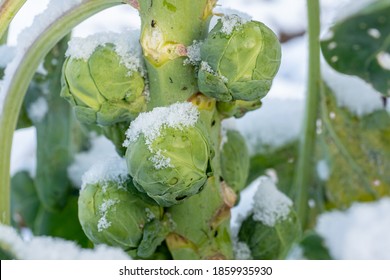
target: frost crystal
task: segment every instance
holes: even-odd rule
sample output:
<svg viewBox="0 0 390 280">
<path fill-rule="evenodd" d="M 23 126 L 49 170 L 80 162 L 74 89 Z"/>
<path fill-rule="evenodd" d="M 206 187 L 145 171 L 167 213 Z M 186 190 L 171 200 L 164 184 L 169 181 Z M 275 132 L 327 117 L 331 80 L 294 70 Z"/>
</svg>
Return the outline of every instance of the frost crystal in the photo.
<svg viewBox="0 0 390 280">
<path fill-rule="evenodd" d="M 104 32 L 91 35 L 85 38 L 73 38 L 68 44 L 69 46 L 65 56 L 73 58 L 87 60 L 93 53 L 97 47 L 106 45 L 107 44 L 113 44 L 115 51 L 121 59 L 121 63 L 129 70 L 129 74 L 134 71 L 140 71 L 145 77 L 145 71 L 142 57 L 142 53 L 140 45 L 138 41 L 139 39 L 139 30 L 134 31 L 127 31 L 120 33 L 108 32 Z"/>
<path fill-rule="evenodd" d="M 161 135 L 161 130 L 164 128 L 172 128 L 181 130 L 187 127 L 193 127 L 197 121 L 200 113 L 194 104 L 187 102 L 182 103 L 177 103 L 173 104 L 168 107 L 158 107 L 149 112 L 141 113 L 131 124 L 129 128 L 126 132 L 126 136 L 127 138 L 123 144 L 126 148 L 131 142 L 135 142 L 142 133 L 145 139 L 145 143 L 150 151 L 153 155 L 150 160 L 154 163 L 156 169 L 160 169 L 168 167 L 173 167 L 170 162 L 170 159 L 166 157 L 161 153 L 165 152 L 161 150 L 153 151 L 152 144 L 155 139 Z"/>
<path fill-rule="evenodd" d="M 187 49 L 187 57 L 189 57 L 185 60 L 184 61 L 184 65 L 190 64 L 196 66 L 197 66 L 200 64 L 201 60 L 201 54 L 200 50 L 201 46 L 203 43 L 202 41 L 198 41 L 194 40 L 192 45 L 188 46 Z"/>
<path fill-rule="evenodd" d="M 27 110 L 29 118 L 35 123 L 38 123 L 42 121 L 46 115 L 49 109 L 48 106 L 46 99 L 44 97 L 40 97 L 32 103 Z"/>
<path fill-rule="evenodd" d="M 97 227 L 99 232 L 103 231 L 103 230 L 108 228 L 111 226 L 111 222 L 107 220 L 107 213 L 112 207 L 113 206 L 118 203 L 118 200 L 108 199 L 103 201 L 99 208 L 100 219 L 99 219 Z"/>
<path fill-rule="evenodd" d="M 231 15 L 226 15 L 221 18 L 222 25 L 221 32 L 227 35 L 230 35 L 233 31 L 236 28 L 248 22 L 248 20 L 238 16 L 238 15 L 233 14 Z"/>
<path fill-rule="evenodd" d="M 103 184 L 109 181 L 115 181 L 121 184 L 128 179 L 129 175 L 127 169 L 126 161 L 118 156 L 98 162 L 91 167 L 82 177 L 82 184 L 81 188 L 83 189 L 87 184 L 94 184 L 98 183 Z"/>
<path fill-rule="evenodd" d="M 220 78 L 221 78 L 221 79 L 224 83 L 228 83 L 228 79 L 224 76 L 219 74 L 215 71 L 212 68 L 207 62 L 203 61 L 202 60 L 200 69 L 205 71 L 211 74 Z"/>
<path fill-rule="evenodd" d="M 253 218 L 254 220 L 259 221 L 268 226 L 273 227 L 278 221 L 286 219 L 290 212 L 293 204 L 291 200 L 286 195 L 279 191 L 273 182 L 267 177 L 263 177 L 260 181 L 258 188 L 254 197 Z"/>
</svg>

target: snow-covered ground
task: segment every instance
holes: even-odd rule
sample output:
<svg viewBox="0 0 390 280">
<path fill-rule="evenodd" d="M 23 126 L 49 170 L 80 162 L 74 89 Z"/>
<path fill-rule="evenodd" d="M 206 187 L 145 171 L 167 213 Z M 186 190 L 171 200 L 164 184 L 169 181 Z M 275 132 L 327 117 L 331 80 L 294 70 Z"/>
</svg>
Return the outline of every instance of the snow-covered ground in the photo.
<svg viewBox="0 0 390 280">
<path fill-rule="evenodd" d="M 281 67 L 270 92 L 263 101 L 263 107 L 259 110 L 249 113 L 243 118 L 236 121 L 236 126 L 247 138 L 251 152 L 258 148 L 259 143 L 277 147 L 296 139 L 299 135 L 303 116 L 307 67 L 307 44 L 305 34 L 288 41 L 282 45 L 282 58 Z M 390 202 L 384 199 L 376 203 L 355 205 L 345 212 L 334 212 L 320 216 L 317 228 L 328 246 L 333 257 L 339 259 L 390 259 L 390 235 L 386 234 L 390 231 L 390 223 L 383 213 L 388 213 Z M 287 34 L 301 34 L 306 28 L 306 17 L 305 0 L 220 0 L 217 11 L 231 13 L 237 10 L 265 23 L 280 36 Z M 345 107 L 359 117 L 380 108 L 382 104 L 379 95 L 374 94 L 371 88 L 358 79 L 339 74 L 324 65 L 323 70 L 325 80 L 335 91 L 338 104 Z M 140 22 L 137 12 L 129 6 L 118 6 L 102 12 L 80 24 L 74 31 L 73 36 L 85 37 L 99 31 L 114 31 L 139 28 Z M 31 128 L 17 131 L 14 136 L 11 164 L 11 174 L 15 174 L 18 170 L 28 170 L 33 177 L 35 169 L 35 130 Z M 17 45 L 19 35 L 24 28 L 32 23 L 35 15 L 44 10 L 50 0 L 36 0 L 27 2 L 11 24 L 8 45 L 13 46 Z M 86 171 L 85 167 L 95 160 L 92 156 L 95 151 L 105 158 L 107 154 L 101 155 L 102 150 L 114 152 L 112 144 L 103 138 L 93 140 L 91 151 L 77 156 L 69 171 L 74 182 L 80 182 L 82 173 Z M 321 0 L 323 31 L 332 22 L 336 13 L 350 0 Z M 242 194 L 241 201 L 247 202 L 233 210 L 233 224 L 240 220 L 239 216 L 251 206 L 250 202 L 256 192 L 258 180 Z M 359 98 L 349 98 L 357 89 L 363 91 Z M 351 1 L 357 6 L 370 0 Z"/>
</svg>

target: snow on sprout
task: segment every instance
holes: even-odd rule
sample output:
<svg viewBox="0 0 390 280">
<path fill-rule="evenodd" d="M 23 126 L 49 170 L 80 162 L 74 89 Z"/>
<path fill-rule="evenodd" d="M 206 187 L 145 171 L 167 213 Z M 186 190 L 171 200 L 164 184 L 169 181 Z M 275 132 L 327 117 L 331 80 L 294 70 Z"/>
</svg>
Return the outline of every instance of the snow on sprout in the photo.
<svg viewBox="0 0 390 280">
<path fill-rule="evenodd" d="M 231 15 L 226 15 L 222 17 L 221 16 L 222 27 L 220 31 L 225 34 L 228 35 L 230 35 L 233 31 L 233 30 L 242 25 L 248 22 L 249 20 L 245 18 L 243 18 L 237 15 L 233 14 Z"/>
<path fill-rule="evenodd" d="M 144 67 L 141 48 L 139 42 L 139 30 L 135 30 L 131 31 L 125 31 L 121 33 L 109 32 L 103 32 L 91 35 L 85 38 L 76 37 L 71 39 L 68 44 L 68 49 L 65 56 L 78 59 L 88 60 L 97 47 L 112 44 L 114 45 L 114 49 L 121 59 L 121 63 L 129 70 L 129 74 L 134 71 L 140 71 L 145 77 L 146 73 Z"/>
<path fill-rule="evenodd" d="M 331 255 L 335 259 L 348 259 L 377 260 L 390 259 L 390 216 L 386 214 L 390 212 L 390 198 L 386 197 L 377 201 L 368 203 L 354 203 L 350 208 L 345 211 L 341 211 L 335 210 L 330 212 L 326 212 L 320 215 L 317 220 L 316 230 L 324 239 L 324 241 Z"/>
<path fill-rule="evenodd" d="M 98 245 L 93 249 L 81 249 L 76 243 L 58 238 L 46 237 L 41 236 L 37 237 L 32 237 L 31 241 L 23 241 L 14 228 L 0 224 L 0 247 L 4 248 L 8 248 L 7 251 L 11 252 L 17 259 L 26 260 L 101 260 L 105 259 L 110 260 L 128 260 L 129 256 L 120 249 L 111 247 L 104 245 Z"/>
<path fill-rule="evenodd" d="M 205 61 L 201 61 L 200 68 L 200 69 L 205 71 L 217 77 L 221 78 L 221 79 L 224 83 L 228 83 L 228 79 L 225 76 L 221 75 L 212 69 L 212 67 Z"/>
<path fill-rule="evenodd" d="M 249 246 L 244 242 L 233 240 L 233 249 L 234 255 L 236 260 L 252 260 L 253 258 Z"/>
<path fill-rule="evenodd" d="M 200 64 L 201 60 L 201 54 L 200 50 L 201 46 L 203 43 L 203 41 L 200 41 L 194 40 L 192 45 L 188 46 L 187 49 L 187 56 L 188 58 L 184 60 L 183 64 L 186 65 L 190 64 L 194 66 L 198 66 Z"/>
<path fill-rule="evenodd" d="M 119 183 L 119 185 L 125 182 L 129 177 L 127 169 L 126 161 L 118 156 L 110 158 L 110 159 L 98 162 L 91 167 L 82 177 L 82 184 L 81 189 L 84 189 L 86 185 L 99 183 L 103 185 L 107 182 L 114 181 Z"/>
<path fill-rule="evenodd" d="M 293 204 L 290 198 L 287 197 L 284 193 L 280 192 L 272 181 L 268 177 L 263 177 L 260 181 L 256 192 L 254 197 L 253 214 L 253 218 L 255 221 L 259 221 L 268 226 L 271 227 L 275 226 L 276 223 L 281 220 L 285 220 L 288 216 L 291 210 Z"/>
<path fill-rule="evenodd" d="M 111 225 L 111 221 L 108 221 L 107 218 L 107 214 L 110 209 L 119 202 L 118 200 L 108 199 L 103 201 L 99 208 L 100 219 L 99 219 L 97 227 L 98 231 L 99 232 L 100 232 L 110 227 Z"/>
<path fill-rule="evenodd" d="M 28 108 L 27 112 L 29 117 L 33 122 L 38 123 L 42 121 L 46 115 L 49 109 L 48 106 L 46 99 L 44 97 L 40 97 L 32 103 L 30 105 Z"/>
<path fill-rule="evenodd" d="M 80 187 L 82 184 L 82 176 L 94 163 L 105 160 L 113 155 L 116 155 L 115 147 L 110 140 L 103 136 L 96 137 L 92 135 L 90 140 L 91 142 L 91 146 L 89 150 L 81 152 L 75 155 L 72 163 L 68 166 L 67 170 L 68 176 L 74 185 Z"/>
<path fill-rule="evenodd" d="M 161 135 L 162 128 L 172 128 L 181 130 L 187 127 L 193 127 L 199 118 L 199 112 L 196 106 L 189 102 L 185 102 L 183 103 L 176 103 L 166 107 L 157 107 L 152 110 L 153 111 L 141 113 L 131 124 L 129 128 L 126 132 L 126 139 L 122 146 L 127 147 L 129 144 L 136 141 L 142 133 L 144 137 L 146 146 L 147 144 L 149 151 L 154 154 L 150 159 L 154 164 L 156 169 L 161 169 L 169 167 L 173 167 L 170 162 L 170 159 L 161 154 L 164 151 L 160 150 L 154 151 L 152 147 L 153 141 Z"/>
</svg>

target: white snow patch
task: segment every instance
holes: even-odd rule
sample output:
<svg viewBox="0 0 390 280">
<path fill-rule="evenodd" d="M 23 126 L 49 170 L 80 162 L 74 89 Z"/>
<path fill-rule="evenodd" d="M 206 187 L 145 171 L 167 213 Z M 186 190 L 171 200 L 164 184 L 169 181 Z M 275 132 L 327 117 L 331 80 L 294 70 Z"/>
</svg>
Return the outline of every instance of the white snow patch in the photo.
<svg viewBox="0 0 390 280">
<path fill-rule="evenodd" d="M 82 182 L 81 189 L 83 189 L 89 184 L 94 184 L 98 183 L 103 184 L 106 182 L 113 181 L 117 182 L 120 184 L 126 181 L 129 177 L 126 163 L 125 159 L 121 158 L 116 155 L 116 156 L 97 162 L 82 176 Z"/>
<path fill-rule="evenodd" d="M 12 148 L 11 153 L 11 164 L 10 173 L 11 177 L 17 173 L 23 171 L 27 171 L 33 179 L 35 178 L 36 170 L 36 144 L 37 146 L 36 137 L 36 130 L 34 126 L 29 128 L 19 129 L 14 132 Z"/>
<path fill-rule="evenodd" d="M 0 225 L 0 244 L 5 247 L 17 257 L 17 259 L 26 260 L 104 260 L 126 260 L 130 259 L 128 255 L 120 249 L 111 247 L 104 245 L 99 245 L 92 249 L 81 249 L 76 243 L 58 238 L 46 237 L 40 236 L 38 237 L 32 236 L 30 241 L 23 241 L 14 228 L 10 227 L 11 226 Z"/>
<path fill-rule="evenodd" d="M 200 69 L 205 71 L 215 76 L 220 78 L 225 84 L 228 83 L 228 79 L 224 76 L 220 74 L 213 70 L 211 66 L 205 61 L 201 61 L 200 65 Z"/>
<path fill-rule="evenodd" d="M 194 40 L 192 44 L 193 45 L 188 46 L 187 49 L 187 56 L 188 58 L 183 61 L 184 65 L 190 64 L 194 66 L 198 66 L 200 64 L 201 60 L 201 54 L 200 50 L 201 46 L 203 43 L 203 41 L 200 41 Z"/>
<path fill-rule="evenodd" d="M 375 260 L 390 259 L 390 216 L 385 213 L 390 213 L 390 198 L 386 197 L 375 202 L 367 203 L 354 203 L 350 208 L 345 211 L 340 211 L 336 210 L 322 214 L 318 217 L 316 228 L 317 232 L 323 237 L 331 255 L 335 259 L 341 259 L 352 260 L 350 259 Z"/>
<path fill-rule="evenodd" d="M 10 63 L 14 58 L 15 54 L 15 47 L 4 45 L 0 45 L 0 68 L 5 68 L 9 62 Z"/>
<path fill-rule="evenodd" d="M 237 28 L 238 28 L 249 21 L 248 20 L 247 18 L 243 18 L 238 15 L 234 14 L 230 14 L 232 15 L 226 15 L 221 17 L 222 27 L 220 31 L 221 32 L 227 35 L 229 35 Z"/>
<path fill-rule="evenodd" d="M 254 154 L 262 151 L 266 147 L 277 148 L 297 140 L 301 131 L 301 127 L 303 115 L 304 101 L 296 99 L 286 100 L 275 98 L 265 98 L 263 101 L 263 105 L 260 109 L 248 113 L 243 117 L 236 120 L 238 129 L 246 140 L 250 154 Z"/>
<path fill-rule="evenodd" d="M 244 242 L 243 242 L 235 240 L 233 242 L 233 249 L 234 255 L 236 260 L 251 260 L 253 259 L 249 246 Z"/>
<path fill-rule="evenodd" d="M 102 136 L 97 136 L 91 135 L 91 146 L 89 150 L 81 152 L 75 155 L 72 163 L 67 170 L 68 176 L 74 186 L 80 187 L 82 184 L 82 177 L 85 172 L 95 163 L 106 159 L 112 157 L 116 155 L 115 146 L 106 137 Z"/>
<path fill-rule="evenodd" d="M 38 123 L 42 121 L 46 115 L 49 109 L 46 99 L 44 97 L 40 97 L 37 99 L 32 103 L 30 105 L 27 110 L 28 115 L 31 120 L 35 123 Z"/>
<path fill-rule="evenodd" d="M 302 247 L 297 244 L 295 244 L 290 250 L 286 258 L 286 260 L 304 260 L 307 258 L 304 255 L 304 251 Z"/>
<path fill-rule="evenodd" d="M 156 151 L 152 149 L 152 144 L 155 139 L 161 135 L 161 130 L 167 127 L 181 130 L 187 127 L 193 127 L 197 121 L 199 116 L 199 112 L 196 106 L 189 102 L 185 102 L 183 103 L 176 103 L 166 107 L 157 107 L 152 110 L 153 111 L 141 113 L 131 124 L 129 128 L 126 132 L 126 136 L 127 138 L 123 144 L 126 148 L 131 143 L 136 141 L 142 133 L 145 139 L 145 143 L 150 151 L 153 155 L 151 159 L 154 164 L 156 169 L 160 169 L 168 167 L 173 167 L 170 161 L 171 160 L 160 153 L 165 151 L 158 150 Z"/>
<path fill-rule="evenodd" d="M 254 220 L 259 221 L 268 226 L 273 227 L 278 221 L 285 220 L 288 216 L 291 210 L 293 203 L 285 194 L 279 191 L 274 183 L 267 177 L 263 177 L 260 181 L 255 196 L 254 195 L 253 218 Z"/>
<path fill-rule="evenodd" d="M 100 219 L 99 219 L 97 227 L 99 233 L 106 229 L 110 227 L 112 223 L 110 223 L 112 222 L 107 220 L 107 214 L 110 209 L 119 202 L 118 200 L 108 199 L 103 201 L 99 208 Z"/>
<path fill-rule="evenodd" d="M 340 22 L 354 15 L 369 5 L 375 2 L 377 0 L 350 0 L 342 2 L 343 6 L 340 7 L 337 11 L 334 16 L 334 21 L 336 22 Z"/>
<path fill-rule="evenodd" d="M 383 69 L 388 70 L 390 71 L 390 54 L 382 51 L 383 52 L 379 52 L 376 57 L 379 64 Z"/>
<path fill-rule="evenodd" d="M 383 104 L 380 93 L 379 93 L 363 80 L 357 77 L 339 73 L 334 70 L 326 63 L 322 63 L 322 72 L 324 80 L 326 83 L 332 90 L 335 95 L 338 105 L 342 107 L 346 107 L 350 112 L 360 117 L 371 113 L 377 110 L 383 109 Z"/>
<path fill-rule="evenodd" d="M 330 173 L 328 165 L 326 161 L 327 160 L 321 160 L 319 161 L 318 161 L 316 166 L 317 174 L 320 180 L 325 181 L 329 178 Z"/>
<path fill-rule="evenodd" d="M 381 36 L 381 34 L 379 30 L 375 28 L 371 28 L 367 30 L 368 35 L 375 39 L 379 39 Z"/>
<path fill-rule="evenodd" d="M 114 45 L 114 49 L 121 59 L 121 63 L 128 69 L 130 74 L 134 71 L 139 71 L 145 76 L 145 69 L 142 56 L 142 51 L 139 42 L 140 30 L 134 30 L 130 31 L 124 31 L 120 33 L 108 32 L 97 33 L 84 38 L 76 37 L 71 39 L 68 44 L 68 49 L 65 55 L 70 58 L 87 60 L 93 53 L 97 47 L 112 44 Z"/>
</svg>

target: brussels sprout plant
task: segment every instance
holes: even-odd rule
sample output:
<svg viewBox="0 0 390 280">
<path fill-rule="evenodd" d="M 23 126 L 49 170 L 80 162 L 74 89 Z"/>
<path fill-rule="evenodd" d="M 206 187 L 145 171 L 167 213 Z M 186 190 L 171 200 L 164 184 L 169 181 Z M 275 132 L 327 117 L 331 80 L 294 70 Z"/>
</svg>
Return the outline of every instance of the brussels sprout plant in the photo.
<svg viewBox="0 0 390 280">
<path fill-rule="evenodd" d="M 27 229 L 33 236 L 46 235 L 73 241 L 85 249 L 105 245 L 116 248 L 133 259 L 286 259 L 297 245 L 308 250 L 307 258 L 330 257 L 320 238 L 313 231 L 318 214 L 330 209 L 348 207 L 355 201 L 371 201 L 390 194 L 389 164 L 389 115 L 383 108 L 370 117 L 355 118 L 335 103 L 334 94 L 321 78 L 320 63 L 321 48 L 326 61 L 336 70 L 361 77 L 384 95 L 389 97 L 389 40 L 388 1 L 375 1 L 349 17 L 341 19 L 331 28 L 331 35 L 320 42 L 319 0 L 307 0 L 309 53 L 309 69 L 304 119 L 300 137 L 275 149 L 263 143 L 249 147 L 249 139 L 241 130 L 228 125 L 262 109 L 262 104 L 276 78 L 282 59 L 281 36 L 262 23 L 233 12 L 216 12 L 217 0 L 81 0 L 63 1 L 51 0 L 47 8 L 26 31 L 10 62 L 0 66 L 0 201 L 0 222 L 21 232 Z M 74 27 L 98 12 L 120 4 L 129 5 L 138 12 L 141 22 L 140 31 L 102 32 L 82 38 L 71 35 Z M 37 130 L 36 166 L 33 172 L 19 171 L 10 176 L 10 156 L 13 130 L 32 126 Z M 6 42 L 9 23 L 26 1 L 20 0 L 2 0 L 0 4 L 0 43 Z M 245 192 L 253 185 L 257 187 L 251 210 L 236 221 L 232 220 L 232 211 L 249 202 L 244 201 Z M 16 254 L 12 243 L 0 235 L 0 257 L 6 259 L 23 258 L 23 254 Z M 366 38 L 364 42 L 351 35 L 360 31 L 359 22 L 369 23 L 368 32 L 374 43 Z M 96 138 L 110 141 L 112 149 L 104 148 L 93 154 Z M 102 155 L 88 160 L 87 169 L 75 167 L 74 163 L 96 153 Z M 354 58 L 347 53 L 351 45 L 366 50 Z M 265 118 L 256 120 L 259 124 L 270 120 Z M 340 119 L 333 120 L 336 112 Z"/>
</svg>

